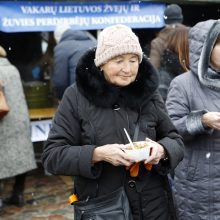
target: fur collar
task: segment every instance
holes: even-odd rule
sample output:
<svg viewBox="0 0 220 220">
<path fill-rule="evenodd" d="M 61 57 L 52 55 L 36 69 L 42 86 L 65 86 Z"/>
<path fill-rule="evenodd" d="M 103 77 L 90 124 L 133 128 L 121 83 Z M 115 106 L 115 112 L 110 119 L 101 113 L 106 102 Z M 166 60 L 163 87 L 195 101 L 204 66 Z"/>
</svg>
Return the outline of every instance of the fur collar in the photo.
<svg viewBox="0 0 220 220">
<path fill-rule="evenodd" d="M 96 67 L 94 63 L 95 53 L 95 49 L 87 51 L 80 60 L 77 66 L 76 71 L 76 83 L 80 92 L 91 102 L 97 106 L 102 107 L 111 107 L 115 104 L 119 104 L 134 109 L 139 109 L 142 103 L 150 97 L 154 92 L 157 88 L 158 84 L 158 76 L 156 71 L 147 59 L 148 58 L 144 57 L 142 63 L 140 64 L 136 81 L 128 86 L 124 87 L 120 87 L 109 84 L 105 79 L 100 69 Z"/>
</svg>

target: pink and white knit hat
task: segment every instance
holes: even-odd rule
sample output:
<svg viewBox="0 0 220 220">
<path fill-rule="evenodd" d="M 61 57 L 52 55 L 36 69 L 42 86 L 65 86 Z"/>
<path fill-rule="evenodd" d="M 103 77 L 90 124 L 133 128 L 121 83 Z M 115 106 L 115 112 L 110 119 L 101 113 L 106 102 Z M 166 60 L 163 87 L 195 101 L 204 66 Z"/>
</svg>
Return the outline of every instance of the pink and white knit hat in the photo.
<svg viewBox="0 0 220 220">
<path fill-rule="evenodd" d="M 98 67 L 105 63 L 109 60 L 117 56 L 128 53 L 137 54 L 139 58 L 139 62 L 141 62 L 142 61 L 143 53 L 137 36 L 132 31 L 130 27 L 123 25 L 119 24 L 117 25 L 111 26 L 106 28 L 99 34 L 97 43 L 97 47 L 95 57 L 95 65 Z"/>
</svg>

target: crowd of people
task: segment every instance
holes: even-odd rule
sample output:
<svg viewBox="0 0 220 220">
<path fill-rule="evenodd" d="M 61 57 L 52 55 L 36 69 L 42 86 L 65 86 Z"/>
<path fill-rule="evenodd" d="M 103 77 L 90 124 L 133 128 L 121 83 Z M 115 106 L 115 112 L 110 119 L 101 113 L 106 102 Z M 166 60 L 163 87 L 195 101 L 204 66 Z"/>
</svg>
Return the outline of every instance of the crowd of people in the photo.
<svg viewBox="0 0 220 220">
<path fill-rule="evenodd" d="M 137 36 L 130 27 L 120 24 L 107 27 L 102 30 L 96 40 L 88 31 L 73 31 L 70 26 L 58 26 L 54 32 L 54 36 L 57 45 L 54 49 L 52 83 L 56 97 L 59 101 L 58 109 L 54 117 L 50 132 L 42 153 L 42 163 L 46 171 L 55 175 L 64 175 L 73 177 L 74 183 L 73 191 L 79 201 L 89 201 L 112 193 L 123 187 L 127 197 L 131 214 L 130 220 L 152 219 L 165 220 L 197 220 L 218 219 L 220 202 L 218 193 L 220 188 L 219 162 L 220 126 L 220 21 L 216 20 L 201 21 L 192 27 L 184 25 L 184 19 L 181 8 L 175 4 L 171 4 L 164 10 L 164 17 L 165 27 L 159 31 L 152 41 L 148 58 L 144 53 Z M 0 160 L 1 167 L 0 178 L 16 177 L 11 197 L 4 199 L 2 204 L 25 205 L 23 196 L 26 172 L 36 168 L 33 149 L 28 128 L 29 124 L 27 109 L 18 70 L 7 60 L 5 50 L 0 47 L 0 80 L 4 81 L 6 97 L 11 110 L 0 122 L 0 156 L 7 152 L 10 160 Z M 145 142 L 151 149 L 149 157 L 142 161 L 138 161 L 124 151 L 129 144 L 125 128 L 133 142 Z M 22 95 L 19 99 L 13 100 L 14 93 Z M 79 219 L 78 212 L 74 212 L 75 220 Z M 16 157 L 18 151 L 24 153 Z"/>
</svg>

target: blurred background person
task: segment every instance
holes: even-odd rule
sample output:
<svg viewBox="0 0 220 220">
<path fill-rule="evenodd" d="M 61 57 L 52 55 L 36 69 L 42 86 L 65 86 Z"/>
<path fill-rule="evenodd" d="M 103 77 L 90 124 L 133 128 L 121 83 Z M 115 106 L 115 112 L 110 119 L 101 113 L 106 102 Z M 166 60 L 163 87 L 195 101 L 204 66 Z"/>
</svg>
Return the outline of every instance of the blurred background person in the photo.
<svg viewBox="0 0 220 220">
<path fill-rule="evenodd" d="M 178 75 L 188 70 L 189 66 L 189 54 L 188 35 L 190 28 L 185 26 L 182 26 L 175 28 L 174 31 L 169 34 L 167 42 L 167 47 L 163 52 L 161 56 L 161 62 L 160 66 L 158 70 L 159 76 L 159 91 L 164 101 L 166 100 L 168 90 L 170 83 L 172 80 L 174 78 Z"/>
<path fill-rule="evenodd" d="M 170 4 L 172 5 L 168 5 L 164 12 L 164 18 L 165 26 L 158 34 L 156 38 L 151 41 L 150 56 L 149 54 L 150 60 L 154 67 L 158 69 L 160 67 L 161 61 L 161 56 L 163 53 L 163 52 L 167 47 L 167 41 L 170 34 L 171 33 L 173 32 L 175 28 L 183 26 L 185 26 L 181 23 L 183 22 L 183 18 L 182 9 L 176 4 Z"/>
<path fill-rule="evenodd" d="M 166 103 L 167 109 L 172 120 L 181 135 L 183 136 L 185 144 L 185 155 L 183 160 L 175 170 L 174 185 L 175 194 L 180 220 L 193 220 L 197 219 L 204 220 L 211 219 L 209 220 L 219 219 L 220 213 L 220 171 L 220 100 L 220 20 L 208 20 L 199 23 L 192 27 L 189 33 L 189 56 L 190 60 L 189 71 L 176 77 L 171 83 Z"/>
<path fill-rule="evenodd" d="M 88 49 L 96 46 L 96 40 L 89 32 L 85 31 L 75 30 L 71 29 L 71 27 L 67 25 L 58 25 L 54 32 L 54 36 L 57 44 L 54 49 L 54 61 L 52 79 L 52 84 L 54 88 L 55 95 L 58 100 L 61 100 L 64 92 L 66 88 L 72 84 L 75 80 L 75 71 L 77 63 L 80 58 Z"/>
<path fill-rule="evenodd" d="M 0 79 L 4 84 L 4 88 L 6 99 L 10 109 L 10 111 L 5 117 L 0 120 L 0 180 L 11 177 L 15 177 L 15 180 L 11 196 L 2 201 L 8 204 L 12 204 L 20 207 L 24 205 L 24 194 L 26 173 L 36 168 L 37 166 L 35 160 L 33 146 L 31 141 L 30 124 L 28 110 L 19 73 L 17 69 L 10 63 L 6 57 L 6 52 L 0 45 Z"/>
</svg>

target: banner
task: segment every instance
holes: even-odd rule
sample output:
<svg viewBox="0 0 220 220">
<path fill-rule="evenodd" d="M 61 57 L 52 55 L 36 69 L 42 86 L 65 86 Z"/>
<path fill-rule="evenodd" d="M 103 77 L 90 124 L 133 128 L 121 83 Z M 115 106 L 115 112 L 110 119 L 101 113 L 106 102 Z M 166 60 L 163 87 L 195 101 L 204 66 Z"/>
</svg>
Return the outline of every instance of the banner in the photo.
<svg viewBox="0 0 220 220">
<path fill-rule="evenodd" d="M 47 139 L 52 123 L 52 119 L 49 119 L 47 120 L 31 121 L 31 138 L 32 142 L 36 142 L 48 140 Z"/>
<path fill-rule="evenodd" d="M 51 1 L 46 2 L 24 1 L 0 1 L 0 31 L 7 32 L 17 32 L 50 31 L 54 31 L 57 24 L 67 24 L 71 26 L 71 28 L 78 30 L 95 30 L 102 29 L 107 26 L 120 23 L 130 26 L 132 28 L 160 28 L 164 26 L 163 13 L 165 8 L 165 4 L 157 3 L 127 1 L 119 2 L 55 2 Z"/>
</svg>

